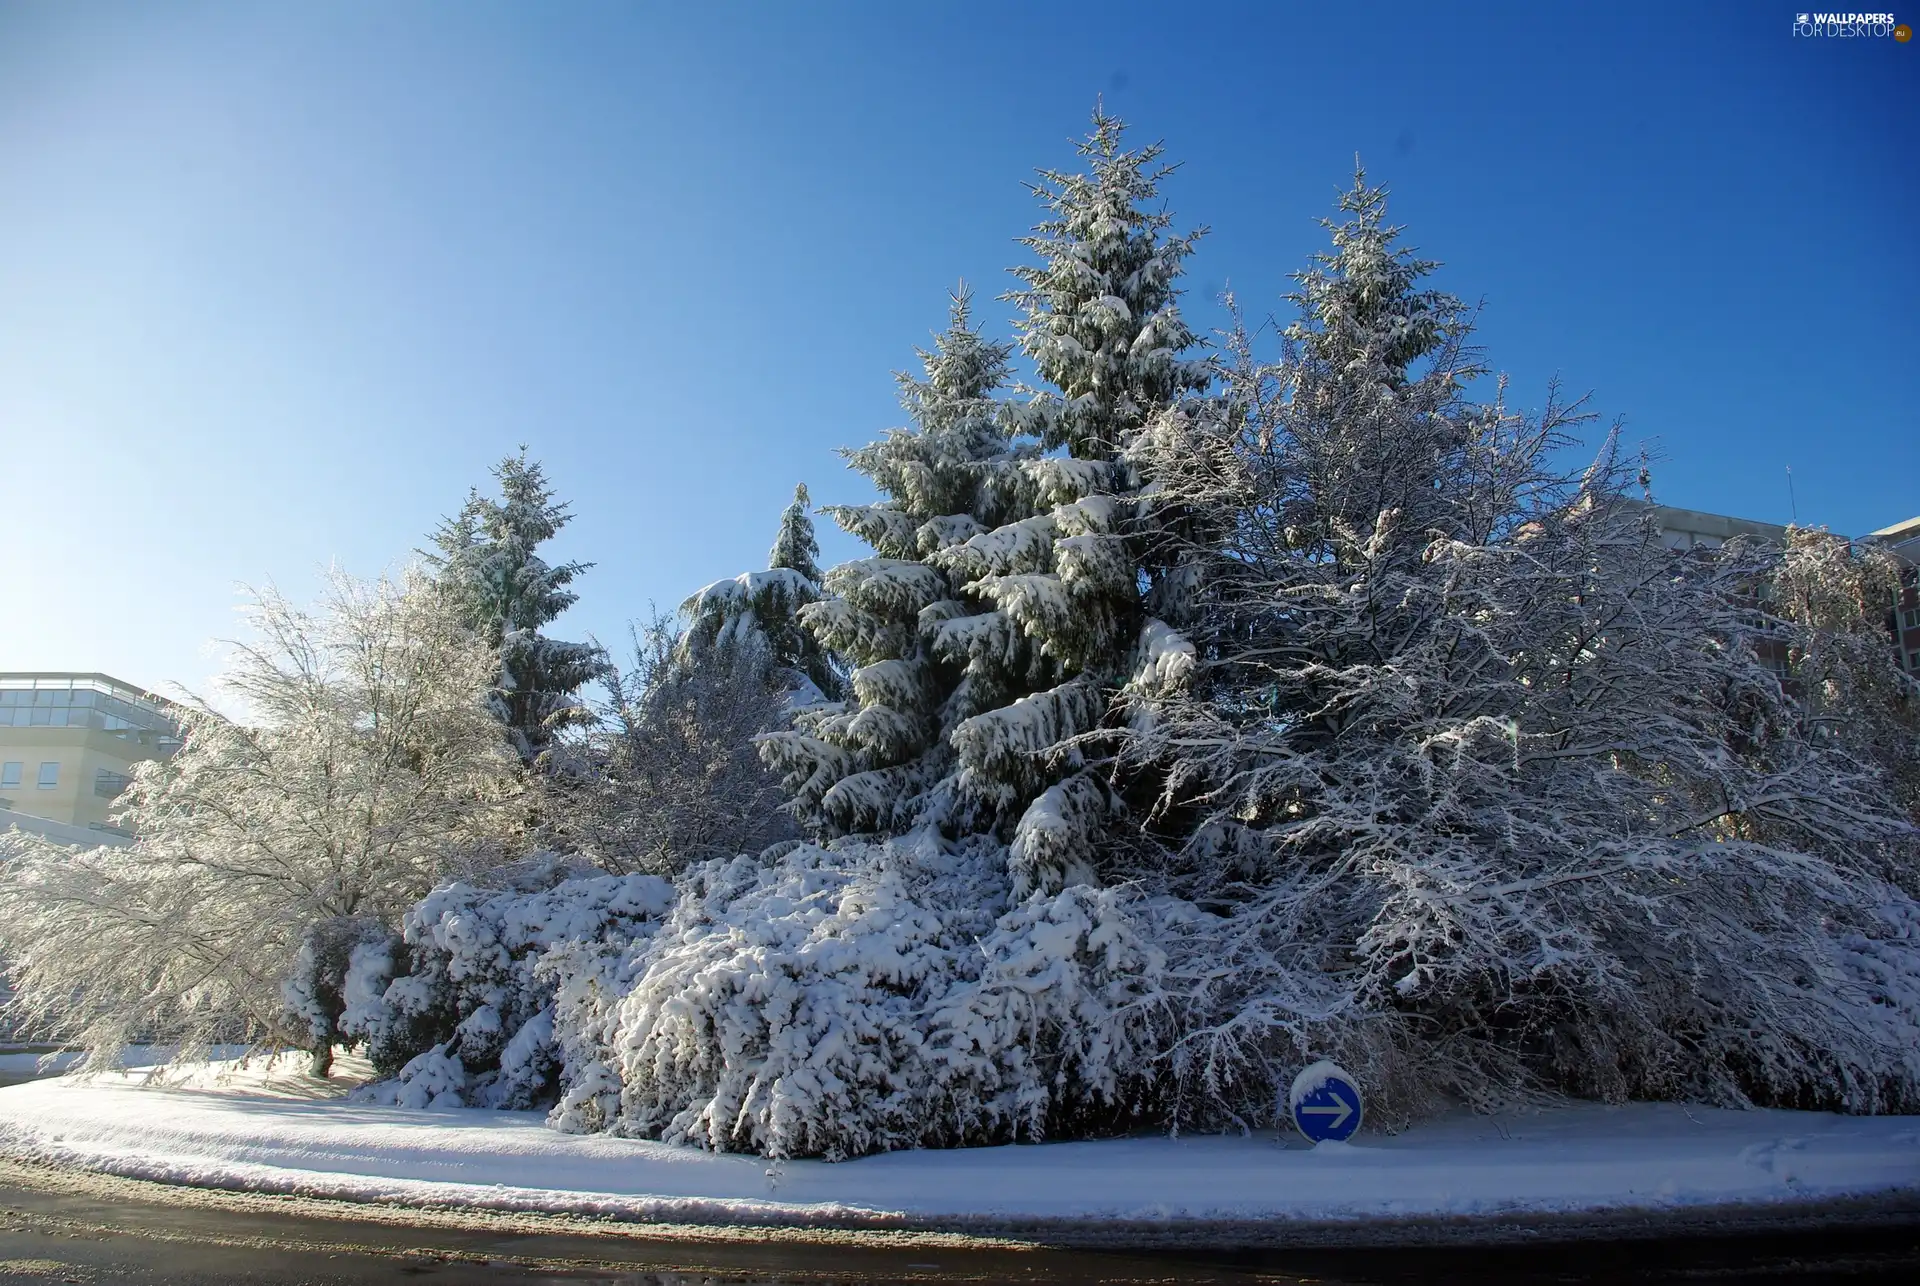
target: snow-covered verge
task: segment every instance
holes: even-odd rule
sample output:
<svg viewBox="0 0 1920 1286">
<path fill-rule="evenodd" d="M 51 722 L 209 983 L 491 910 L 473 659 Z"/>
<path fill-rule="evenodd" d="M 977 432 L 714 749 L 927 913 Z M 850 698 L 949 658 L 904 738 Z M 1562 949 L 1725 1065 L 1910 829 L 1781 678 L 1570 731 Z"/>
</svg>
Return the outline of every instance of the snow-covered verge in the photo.
<svg viewBox="0 0 1920 1286">
<path fill-rule="evenodd" d="M 1108 1141 L 896 1152 L 842 1163 L 765 1161 L 638 1140 L 557 1134 L 533 1112 L 399 1109 L 252 1094 L 140 1088 L 128 1077 L 82 1081 L 60 1078 L 0 1090 L 0 1154 L 17 1160 L 178 1184 L 409 1205 L 723 1223 L 959 1227 L 1030 1221 L 1356 1220 L 1684 1209 L 1807 1201 L 1920 1188 L 1920 1117 L 1855 1117 L 1780 1111 L 1727 1111 L 1668 1104 L 1584 1105 L 1537 1113 L 1443 1118 L 1396 1135 L 1316 1148 L 1266 1135 L 1128 1138 Z"/>
<path fill-rule="evenodd" d="M 308 1074 L 308 1056 L 305 1051 L 249 1051 L 245 1046 L 214 1046 L 204 1061 L 176 1062 L 175 1046 L 133 1045 L 120 1051 L 120 1070 L 88 1075 L 83 1065 L 86 1053 L 79 1050 L 38 1051 L 14 1049 L 0 1050 L 0 1085 L 75 1072 L 92 1083 L 301 1098 L 341 1098 L 374 1077 L 375 1069 L 365 1056 L 337 1046 L 331 1079 L 320 1079 Z"/>
</svg>

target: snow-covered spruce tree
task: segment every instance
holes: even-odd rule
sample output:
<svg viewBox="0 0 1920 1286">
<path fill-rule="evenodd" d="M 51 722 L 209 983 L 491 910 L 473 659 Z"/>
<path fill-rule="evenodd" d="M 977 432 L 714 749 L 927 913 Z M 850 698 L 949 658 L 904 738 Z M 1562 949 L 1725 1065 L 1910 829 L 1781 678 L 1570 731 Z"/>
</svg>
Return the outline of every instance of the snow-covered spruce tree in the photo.
<svg viewBox="0 0 1920 1286">
<path fill-rule="evenodd" d="M 1140 499 L 1118 447 L 1171 401 L 1207 382 L 1176 305 L 1176 283 L 1191 238 L 1169 238 L 1155 200 L 1158 150 L 1122 151 L 1119 122 L 1101 116 L 1086 146 L 1090 175 L 1046 174 L 1040 192 L 1050 215 L 1031 242 L 1046 262 L 1025 275 L 1026 345 L 1051 388 L 1013 409 L 999 399 L 1012 351 L 973 329 L 963 289 L 946 330 L 900 386 L 912 424 L 849 456 L 884 497 L 878 504 L 829 510 L 876 554 L 835 568 L 800 617 L 822 645 L 853 664 L 850 699 L 797 712 L 794 729 L 762 739 L 768 759 L 784 772 L 796 814 L 822 843 L 689 870 L 680 907 L 634 968 L 632 992 L 597 1019 L 617 1081 L 563 1100 L 555 1121 L 771 1154 L 841 1156 L 903 1146 L 1058 1136 L 1130 1125 L 1156 1107 L 1152 1057 L 1172 1026 L 1150 927 L 1162 908 L 1131 888 L 1094 889 L 1116 804 L 1104 779 L 1089 769 L 1078 739 L 1100 727 L 1121 684 L 1158 682 L 1187 662 L 1187 645 L 1143 605 L 1172 597 L 1130 529 Z"/>
<path fill-rule="evenodd" d="M 432 538 L 438 552 L 424 555 L 442 591 L 500 660 L 492 705 L 521 761 L 532 766 L 562 730 L 592 722 L 592 713 L 578 695 L 583 686 L 607 674 L 607 660 L 598 645 L 551 640 L 539 631 L 579 598 L 567 586 L 591 565 L 577 562 L 551 566 L 534 552 L 570 520 L 567 504 L 557 502 L 542 468 L 522 450 L 492 469 L 502 492 L 498 501 L 474 491 L 457 515 L 442 522 Z"/>
<path fill-rule="evenodd" d="M 802 621 L 822 645 L 853 665 L 851 700 L 800 711 L 792 729 L 763 741 L 768 761 L 786 772 L 796 814 L 822 836 L 903 832 L 923 823 L 946 823 L 959 806 L 950 781 L 956 769 L 949 736 L 964 719 L 1027 690 L 1047 674 L 1044 663 L 1009 630 L 994 655 L 969 668 L 967 655 L 939 647 L 946 622 L 972 616 L 933 555 L 1030 513 L 1031 480 L 1023 471 L 1036 453 L 1012 445 L 993 396 L 1005 381 L 1011 346 L 987 341 L 970 323 L 970 296 L 964 289 L 953 297 L 948 329 L 921 355 L 925 378 L 897 375 L 913 426 L 848 455 L 852 467 L 868 476 L 886 498 L 875 505 L 829 509 L 839 524 L 872 543 L 878 556 L 839 565 L 824 578 L 829 597 L 804 609 Z"/>
<path fill-rule="evenodd" d="M 1330 253 L 1300 278 L 1300 317 L 1277 363 L 1254 362 L 1242 336 L 1223 399 L 1162 417 L 1135 448 L 1161 502 L 1208 514 L 1186 551 L 1201 569 L 1196 666 L 1188 684 L 1137 700 L 1130 753 L 1162 775 L 1162 832 L 1186 835 L 1174 887 L 1212 914 L 1168 925 L 1166 981 L 1189 1024 L 1172 1060 L 1195 1114 L 1260 1112 L 1299 1060 L 1330 1052 L 1355 1065 L 1397 1113 L 1452 1096 L 1478 1102 L 1544 1085 L 1607 1098 L 1689 1096 L 1874 1110 L 1915 1103 L 1920 1079 L 1920 944 L 1913 905 L 1884 879 L 1914 840 L 1873 765 L 1816 736 L 1759 658 L 1749 593 L 1773 557 L 1750 547 L 1685 558 L 1663 548 L 1646 512 L 1624 501 L 1612 442 L 1582 478 L 1556 477 L 1551 457 L 1580 416 L 1554 401 L 1533 420 L 1467 401 L 1460 385 L 1475 372 L 1461 309 L 1421 285 L 1431 266 L 1396 248 L 1382 193 L 1357 177 Z"/>
<path fill-rule="evenodd" d="M 878 556 L 836 567 L 826 578 L 832 597 L 802 615 L 826 645 L 854 662 L 854 699 L 841 708 L 809 713 L 789 736 L 767 739 L 769 759 L 785 770 L 798 814 L 821 834 L 898 833 L 922 825 L 1007 839 L 1015 895 L 1095 880 L 1098 850 L 1117 801 L 1075 742 L 1102 723 L 1112 691 L 1131 678 L 1153 682 L 1185 644 L 1142 606 L 1166 595 L 1131 533 L 1135 481 L 1119 450 L 1153 414 L 1207 383 L 1206 365 L 1187 356 L 1196 343 L 1177 310 L 1178 277 L 1194 238 L 1167 236 L 1172 217 L 1157 207 L 1160 147 L 1124 151 L 1120 121 L 1100 113 L 1081 149 L 1088 173 L 1043 172 L 1037 191 L 1048 216 L 1024 242 L 1042 261 L 1020 269 L 1021 345 L 1049 384 L 1017 407 L 994 402 L 1011 353 L 969 329 L 964 294 L 919 379 L 902 378 L 904 400 L 916 424 L 849 456 L 887 498 L 876 505 L 831 510 L 844 527 L 872 543 Z"/>
<path fill-rule="evenodd" d="M 747 573 L 706 586 L 684 602 L 680 608 L 688 623 L 680 648 L 683 664 L 695 668 L 707 665 L 715 654 L 726 650 L 741 654 L 720 660 L 728 668 L 754 664 L 771 669 L 776 679 L 791 692 L 795 706 L 838 698 L 844 682 L 827 651 L 800 625 L 800 610 L 822 596 L 817 544 L 805 484 L 798 484 L 791 504 L 783 512 L 766 571 Z"/>
<path fill-rule="evenodd" d="M 344 1002 L 341 980 L 354 945 L 383 936 L 405 908 L 445 877 L 498 848 L 520 787 L 518 770 L 483 702 L 495 663 L 421 579 L 361 584 L 336 573 L 318 611 L 304 611 L 269 591 L 253 604 L 254 638 L 236 644 L 222 686 L 246 712 L 244 721 L 228 720 L 201 703 L 188 714 L 184 746 L 173 758 L 141 765 L 122 811 L 140 835 L 132 847 L 80 851 L 29 841 L 12 854 L 0 893 L 0 936 L 16 990 L 14 1008 L 24 1029 L 87 1047 L 90 1064 L 110 1065 L 119 1048 L 134 1038 L 177 1044 L 182 1058 L 212 1043 L 293 1041 L 313 1048 L 315 1074 L 325 1074 Z"/>
</svg>

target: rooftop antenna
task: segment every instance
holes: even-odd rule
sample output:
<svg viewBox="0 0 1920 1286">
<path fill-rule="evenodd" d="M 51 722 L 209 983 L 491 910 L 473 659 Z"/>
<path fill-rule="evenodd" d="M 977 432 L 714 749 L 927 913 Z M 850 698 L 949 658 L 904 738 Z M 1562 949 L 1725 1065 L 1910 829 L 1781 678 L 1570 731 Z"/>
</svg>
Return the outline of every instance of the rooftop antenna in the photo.
<svg viewBox="0 0 1920 1286">
<path fill-rule="evenodd" d="M 1793 525 L 1798 526 L 1797 513 L 1797 503 L 1795 496 L 1790 464 L 1785 469 L 1790 501 L 1790 514 Z"/>
</svg>

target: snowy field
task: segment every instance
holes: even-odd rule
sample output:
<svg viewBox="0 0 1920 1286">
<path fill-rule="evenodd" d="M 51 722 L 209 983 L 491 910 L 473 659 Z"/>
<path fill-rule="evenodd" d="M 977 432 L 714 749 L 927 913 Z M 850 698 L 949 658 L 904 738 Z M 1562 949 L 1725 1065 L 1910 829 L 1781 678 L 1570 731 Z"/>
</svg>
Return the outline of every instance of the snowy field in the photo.
<svg viewBox="0 0 1920 1286">
<path fill-rule="evenodd" d="M 146 1071 L 87 1081 L 56 1077 L 0 1090 L 0 1155 L 103 1173 L 220 1188 L 425 1206 L 733 1223 L 964 1226 L 1011 1220 L 1312 1220 L 1578 1212 L 1782 1202 L 1920 1188 L 1920 1117 L 1864 1118 L 1774 1111 L 1734 1112 L 1672 1105 L 1584 1106 L 1495 1118 L 1464 1116 L 1427 1124 L 1400 1135 L 1315 1147 L 1270 1136 L 1164 1138 L 898 1153 L 837 1164 L 720 1156 L 647 1142 L 553 1133 L 537 1113 L 377 1108 L 321 1097 L 344 1089 L 347 1078 L 314 1082 L 289 1057 L 224 1076 L 201 1069 L 166 1089 L 142 1085 Z"/>
</svg>

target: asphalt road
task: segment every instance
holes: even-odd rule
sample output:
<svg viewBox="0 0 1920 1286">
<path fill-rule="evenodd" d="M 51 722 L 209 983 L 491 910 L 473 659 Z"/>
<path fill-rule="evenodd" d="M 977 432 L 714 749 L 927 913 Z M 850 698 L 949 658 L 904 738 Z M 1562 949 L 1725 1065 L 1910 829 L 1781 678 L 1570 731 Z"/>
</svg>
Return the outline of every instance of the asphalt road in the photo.
<svg viewBox="0 0 1920 1286">
<path fill-rule="evenodd" d="M 614 1236 L 433 1227 L 219 1209 L 0 1185 L 0 1283 L 341 1284 L 420 1282 L 772 1283 L 777 1282 L 1035 1282 L 1242 1283 L 1256 1281 L 1391 1286 L 1407 1283 L 1780 1283 L 1842 1281 L 1868 1283 L 1920 1280 L 1920 1223 L 1875 1223 L 1817 1231 L 1474 1247 L 1102 1253 L 1041 1248 L 902 1245 L 795 1245 L 749 1240 L 678 1242 Z"/>
</svg>

